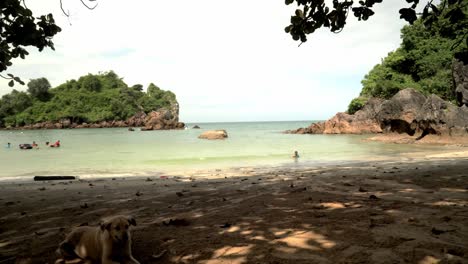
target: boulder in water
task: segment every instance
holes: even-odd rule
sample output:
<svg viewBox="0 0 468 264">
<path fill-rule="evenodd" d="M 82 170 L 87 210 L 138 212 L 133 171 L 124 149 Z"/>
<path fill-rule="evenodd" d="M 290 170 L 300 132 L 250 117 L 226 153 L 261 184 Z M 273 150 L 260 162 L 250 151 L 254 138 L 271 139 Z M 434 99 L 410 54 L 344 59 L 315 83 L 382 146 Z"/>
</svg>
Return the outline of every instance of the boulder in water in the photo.
<svg viewBox="0 0 468 264">
<path fill-rule="evenodd" d="M 198 138 L 203 139 L 215 140 L 218 139 L 224 139 L 228 137 L 226 130 L 210 130 L 202 133 Z"/>
</svg>

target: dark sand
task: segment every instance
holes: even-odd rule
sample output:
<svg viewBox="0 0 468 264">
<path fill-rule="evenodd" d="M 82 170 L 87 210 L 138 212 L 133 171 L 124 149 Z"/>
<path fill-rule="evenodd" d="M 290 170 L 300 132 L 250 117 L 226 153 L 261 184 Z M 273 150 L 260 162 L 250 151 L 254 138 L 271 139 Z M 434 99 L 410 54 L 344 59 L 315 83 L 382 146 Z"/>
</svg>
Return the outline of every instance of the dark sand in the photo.
<svg viewBox="0 0 468 264">
<path fill-rule="evenodd" d="M 403 162 L 372 162 L 349 165 L 294 169 L 259 169 L 251 168 L 211 171 L 204 175 L 188 174 L 184 177 L 137 179 L 123 178 L 85 181 L 0 183 L 0 263 L 52 263 L 56 260 L 55 249 L 71 228 L 84 224 L 97 225 L 102 217 L 118 214 L 129 214 L 135 217 L 138 225 L 133 229 L 133 250 L 135 258 L 144 263 L 390 263 L 468 263 L 468 161 L 466 152 L 457 155 L 427 158 Z M 176 220 L 175 224 L 165 225 L 169 219 Z M 167 252 L 158 258 L 152 256 Z M 215 177 L 208 180 L 205 176 Z"/>
</svg>

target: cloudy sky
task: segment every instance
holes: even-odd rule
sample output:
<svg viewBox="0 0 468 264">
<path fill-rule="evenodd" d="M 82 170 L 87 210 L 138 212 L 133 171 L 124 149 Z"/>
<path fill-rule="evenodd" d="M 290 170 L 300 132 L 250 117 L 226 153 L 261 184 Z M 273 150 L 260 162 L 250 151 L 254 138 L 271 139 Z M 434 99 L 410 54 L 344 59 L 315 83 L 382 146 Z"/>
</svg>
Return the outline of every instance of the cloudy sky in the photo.
<svg viewBox="0 0 468 264">
<path fill-rule="evenodd" d="M 347 26 L 341 34 L 335 34 L 322 30 L 309 37 L 309 41 L 299 47 L 284 30 L 295 7 L 284 5 L 284 0 L 244 0 L 230 1 L 210 0 L 150 1 L 98 0 L 98 7 L 92 11 L 88 10 L 77 0 L 63 0 L 64 7 L 72 15 L 66 18 L 60 9 L 59 0 L 26 0 L 26 4 L 37 15 L 52 12 L 63 31 L 54 38 L 56 52 L 48 50 L 40 53 L 30 49 L 31 55 L 25 60 L 18 59 L 8 71 L 25 79 L 47 77 L 53 86 L 89 73 L 112 70 L 124 78 L 129 85 L 140 83 L 146 86 L 151 82 L 166 90 L 171 90 L 176 94 L 181 107 L 181 121 L 188 122 L 297 120 L 327 119 L 339 111 L 344 111 L 351 99 L 359 95 L 362 77 L 390 51 L 398 47 L 400 40 L 400 29 L 405 23 L 399 19 L 398 9 L 409 4 L 404 1 L 385 1 L 377 6 L 375 16 L 368 22 L 358 22 L 351 15 Z M 11 91 L 6 81 L 0 79 L 0 95 Z M 15 86 L 20 91 L 27 87 Z"/>
</svg>

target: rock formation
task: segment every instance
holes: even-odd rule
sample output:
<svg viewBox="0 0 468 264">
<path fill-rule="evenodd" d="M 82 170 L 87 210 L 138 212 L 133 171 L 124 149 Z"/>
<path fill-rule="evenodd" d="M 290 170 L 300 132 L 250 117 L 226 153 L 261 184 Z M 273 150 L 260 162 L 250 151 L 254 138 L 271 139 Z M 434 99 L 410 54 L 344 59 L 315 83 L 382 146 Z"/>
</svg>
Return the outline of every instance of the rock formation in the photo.
<svg viewBox="0 0 468 264">
<path fill-rule="evenodd" d="M 228 137 L 226 130 L 208 130 L 210 131 L 205 131 L 197 138 L 204 139 L 208 139 L 212 140 L 219 139 L 224 139 Z"/>
<path fill-rule="evenodd" d="M 178 104 L 174 104 L 170 110 L 164 109 L 153 111 L 147 114 L 143 112 L 139 112 L 126 120 L 103 121 L 95 123 L 74 123 L 69 119 L 62 119 L 55 123 L 48 121 L 15 128 L 16 129 L 55 129 L 78 128 L 100 128 L 123 127 L 142 127 L 142 131 L 154 130 L 181 129 L 185 128 L 185 124 L 179 121 L 179 109 Z"/>
<path fill-rule="evenodd" d="M 408 88 L 400 91 L 389 100 L 384 100 L 376 98 L 371 98 L 361 110 L 357 111 L 353 116 L 346 113 L 338 113 L 330 119 L 324 122 L 315 123 L 308 127 L 285 132 L 287 133 L 302 134 L 361 134 L 393 132 L 402 133 L 406 133 L 412 136 L 418 134 L 419 139 L 429 134 L 449 136 L 468 136 L 468 107 L 465 105 L 459 107 L 443 100 L 434 94 L 427 97 L 415 90 Z"/>
</svg>

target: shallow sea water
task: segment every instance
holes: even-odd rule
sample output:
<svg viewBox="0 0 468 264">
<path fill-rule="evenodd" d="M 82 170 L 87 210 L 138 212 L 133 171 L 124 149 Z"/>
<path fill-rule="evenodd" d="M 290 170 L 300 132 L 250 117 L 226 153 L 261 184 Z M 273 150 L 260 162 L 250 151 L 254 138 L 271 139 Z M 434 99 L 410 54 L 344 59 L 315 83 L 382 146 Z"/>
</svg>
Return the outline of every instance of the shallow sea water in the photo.
<svg viewBox="0 0 468 264">
<path fill-rule="evenodd" d="M 256 166 L 292 166 L 361 161 L 390 158 L 415 153 L 437 150 L 442 147 L 377 143 L 361 141 L 367 136 L 357 135 L 294 135 L 281 133 L 285 130 L 308 126 L 313 121 L 289 121 L 285 122 L 202 123 L 196 123 L 203 129 L 190 129 L 196 124 L 187 124 L 189 129 L 164 131 L 129 131 L 125 128 L 93 129 L 0 131 L 0 180 L 27 178 L 37 175 L 69 175 L 89 177 L 122 176 L 126 175 L 143 176 L 157 175 L 179 171 L 215 169 Z M 212 129 L 227 129 L 229 139 L 210 141 L 196 138 L 202 131 Z M 31 143 L 36 140 L 40 148 L 31 150 L 20 150 L 18 145 L 22 143 Z M 54 142 L 59 139 L 63 145 L 59 148 L 45 147 L 45 141 Z M 290 157 L 296 149 L 300 153 L 300 159 L 296 161 Z M 5 147 L 8 141 L 12 144 L 10 149 Z"/>
</svg>

